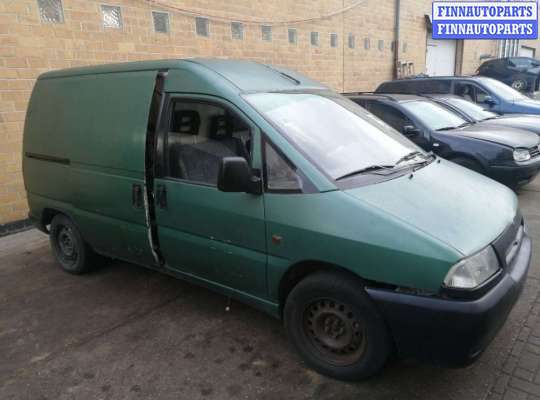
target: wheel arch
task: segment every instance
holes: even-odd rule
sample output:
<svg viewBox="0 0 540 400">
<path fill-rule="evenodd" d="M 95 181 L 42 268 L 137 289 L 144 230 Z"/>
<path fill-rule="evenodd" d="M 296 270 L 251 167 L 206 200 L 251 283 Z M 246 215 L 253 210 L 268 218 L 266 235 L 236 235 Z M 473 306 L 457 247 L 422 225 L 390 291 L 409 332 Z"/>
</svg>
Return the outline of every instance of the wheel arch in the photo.
<svg viewBox="0 0 540 400">
<path fill-rule="evenodd" d="M 48 234 L 50 233 L 48 227 L 51 223 L 54 217 L 58 215 L 63 215 L 71 220 L 73 224 L 77 225 L 73 217 L 70 213 L 60 209 L 52 207 L 47 207 L 42 209 L 41 215 L 39 220 L 39 224 L 38 228 L 44 232 Z"/>
<path fill-rule="evenodd" d="M 288 297 L 291 292 L 297 284 L 310 275 L 323 271 L 345 276 L 358 281 L 364 285 L 381 287 L 386 285 L 366 279 L 347 268 L 332 263 L 315 260 L 303 260 L 291 265 L 282 276 L 279 282 L 278 295 L 280 316 L 282 316 L 284 307 Z"/>
</svg>

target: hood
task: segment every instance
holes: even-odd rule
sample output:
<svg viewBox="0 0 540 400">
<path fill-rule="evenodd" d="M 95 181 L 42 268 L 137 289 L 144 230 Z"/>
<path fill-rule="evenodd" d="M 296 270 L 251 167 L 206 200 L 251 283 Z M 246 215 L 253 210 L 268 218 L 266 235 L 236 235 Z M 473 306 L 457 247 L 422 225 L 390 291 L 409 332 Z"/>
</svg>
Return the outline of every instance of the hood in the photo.
<svg viewBox="0 0 540 400">
<path fill-rule="evenodd" d="M 540 114 L 540 102 L 532 99 L 527 99 L 523 100 L 518 100 L 513 103 L 510 111 L 516 113 L 514 112 L 523 113 L 528 113 L 537 115 Z"/>
<path fill-rule="evenodd" d="M 399 178 L 375 184 L 347 190 L 346 193 L 401 220 L 452 247 L 465 256 L 471 255 L 480 250 L 496 239 L 513 221 L 517 212 L 518 204 L 515 194 L 508 188 L 488 178 L 450 162 L 440 159 L 440 163 L 436 161 L 414 173 L 411 179 L 408 174 Z"/>
<path fill-rule="evenodd" d="M 540 75 L 540 67 L 533 67 L 535 68 L 530 68 L 525 71 L 524 72 L 531 75 Z"/>
<path fill-rule="evenodd" d="M 508 115 L 504 115 L 495 119 L 483 121 L 483 123 L 493 125 L 508 127 L 512 128 L 516 128 L 533 132 L 540 135 L 540 116 L 521 114 L 510 114 Z"/>
<path fill-rule="evenodd" d="M 529 148 L 538 145 L 540 140 L 537 134 L 525 130 L 504 126 L 500 126 L 489 124 L 489 120 L 457 129 L 448 131 L 449 134 L 457 135 L 501 144 L 514 148 Z"/>
</svg>

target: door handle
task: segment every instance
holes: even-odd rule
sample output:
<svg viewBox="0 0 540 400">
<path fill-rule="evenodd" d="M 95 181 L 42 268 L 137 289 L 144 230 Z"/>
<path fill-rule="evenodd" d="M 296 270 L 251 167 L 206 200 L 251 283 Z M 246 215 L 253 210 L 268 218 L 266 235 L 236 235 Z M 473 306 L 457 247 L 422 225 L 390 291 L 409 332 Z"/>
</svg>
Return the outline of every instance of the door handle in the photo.
<svg viewBox="0 0 540 400">
<path fill-rule="evenodd" d="M 167 193 L 166 186 L 164 185 L 159 185 L 157 186 L 156 195 L 156 202 L 159 208 L 164 209 L 168 208 L 167 207 Z"/>
<path fill-rule="evenodd" d="M 138 184 L 133 184 L 132 187 L 132 204 L 133 208 L 138 209 L 144 208 L 143 207 L 143 196 L 142 185 Z"/>
</svg>

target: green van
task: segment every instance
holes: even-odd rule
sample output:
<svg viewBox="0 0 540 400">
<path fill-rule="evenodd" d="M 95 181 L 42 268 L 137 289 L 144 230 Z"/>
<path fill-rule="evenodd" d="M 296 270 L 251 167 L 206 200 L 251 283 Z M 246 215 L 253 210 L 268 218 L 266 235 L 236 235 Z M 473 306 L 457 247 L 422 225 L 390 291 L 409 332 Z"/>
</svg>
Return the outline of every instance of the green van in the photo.
<svg viewBox="0 0 540 400">
<path fill-rule="evenodd" d="M 24 176 L 32 220 L 49 235 L 54 256 L 66 271 L 77 274 L 88 270 L 99 256 L 124 260 L 171 274 L 253 305 L 283 321 L 288 334 L 306 363 L 323 374 L 346 380 L 365 378 L 380 370 L 393 351 L 444 365 L 465 365 L 477 358 L 504 322 L 524 284 L 531 257 L 531 243 L 514 194 L 503 185 L 425 152 L 357 105 L 316 82 L 291 71 L 247 61 L 194 59 L 139 62 L 51 71 L 38 77 L 27 112 L 24 136 Z"/>
</svg>

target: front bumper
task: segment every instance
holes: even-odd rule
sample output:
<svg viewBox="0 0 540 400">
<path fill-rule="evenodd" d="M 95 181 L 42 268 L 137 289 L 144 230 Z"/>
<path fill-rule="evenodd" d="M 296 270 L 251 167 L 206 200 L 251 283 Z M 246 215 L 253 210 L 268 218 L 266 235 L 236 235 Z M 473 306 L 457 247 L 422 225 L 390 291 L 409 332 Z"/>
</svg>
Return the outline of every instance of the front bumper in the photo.
<svg viewBox="0 0 540 400">
<path fill-rule="evenodd" d="M 523 289 L 531 259 L 532 245 L 530 238 L 525 234 L 520 248 L 511 265 L 507 266 L 496 284 L 480 298 L 472 300 L 460 300 L 445 298 L 419 296 L 372 288 L 365 288 L 384 317 L 393 337 L 399 353 L 404 356 L 411 356 L 446 366 L 465 366 L 474 361 L 493 339 L 504 322 Z"/>
<path fill-rule="evenodd" d="M 491 178 L 510 186 L 522 186 L 530 182 L 537 176 L 540 171 L 540 157 L 535 157 L 534 159 L 520 164 L 521 165 L 505 166 L 491 166 L 488 174 Z"/>
</svg>

